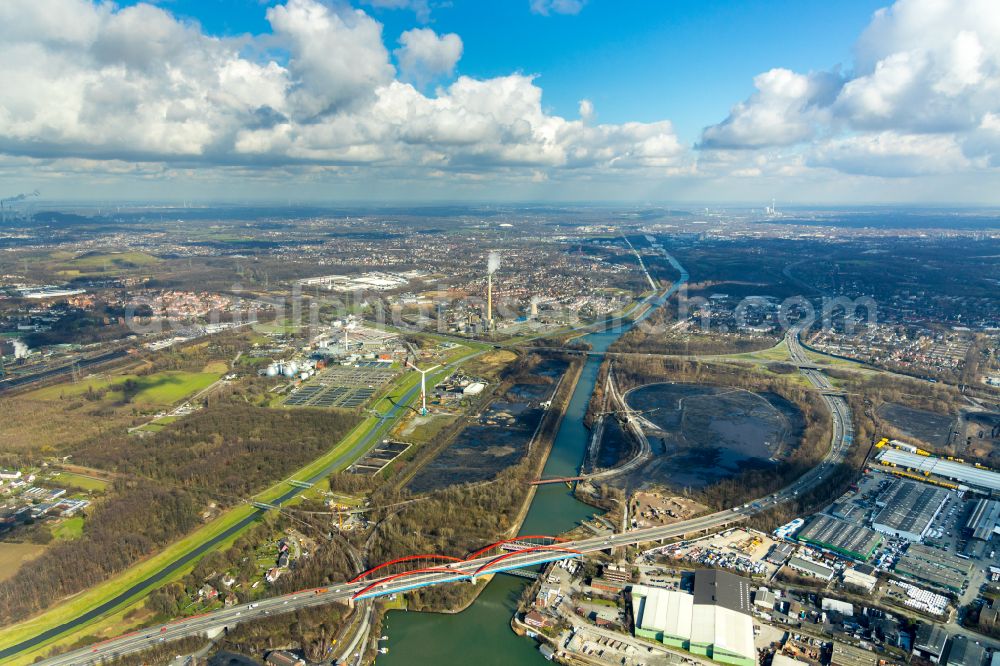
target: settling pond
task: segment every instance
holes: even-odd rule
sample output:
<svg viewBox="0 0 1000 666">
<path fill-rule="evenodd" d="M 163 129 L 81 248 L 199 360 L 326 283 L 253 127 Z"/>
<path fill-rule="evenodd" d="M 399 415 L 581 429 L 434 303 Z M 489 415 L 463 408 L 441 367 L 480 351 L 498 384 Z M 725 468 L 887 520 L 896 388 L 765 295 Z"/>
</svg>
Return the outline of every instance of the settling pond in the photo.
<svg viewBox="0 0 1000 666">
<path fill-rule="evenodd" d="M 441 489 L 454 484 L 487 481 L 496 477 L 499 472 L 519 462 L 527 452 L 529 443 L 545 411 L 541 403 L 551 399 L 559 378 L 569 366 L 567 362 L 557 359 L 546 359 L 532 368 L 529 378 L 512 386 L 503 398 L 492 402 L 480 416 L 478 423 L 466 427 L 445 450 L 421 469 L 405 487 L 412 493 L 419 494 Z"/>
<path fill-rule="evenodd" d="M 658 483 L 679 491 L 688 488 L 699 489 L 747 470 L 772 468 L 797 445 L 804 428 L 804 420 L 800 411 L 793 403 L 774 393 L 755 393 L 741 389 L 704 385 L 677 383 L 656 383 L 636 388 L 626 394 L 626 403 L 659 430 L 649 436 L 654 455 L 650 461 L 625 477 L 608 481 L 613 485 L 632 488 Z M 629 445 L 616 421 L 609 420 L 598 452 L 597 465 L 606 468 L 619 463 L 629 454 Z"/>
</svg>

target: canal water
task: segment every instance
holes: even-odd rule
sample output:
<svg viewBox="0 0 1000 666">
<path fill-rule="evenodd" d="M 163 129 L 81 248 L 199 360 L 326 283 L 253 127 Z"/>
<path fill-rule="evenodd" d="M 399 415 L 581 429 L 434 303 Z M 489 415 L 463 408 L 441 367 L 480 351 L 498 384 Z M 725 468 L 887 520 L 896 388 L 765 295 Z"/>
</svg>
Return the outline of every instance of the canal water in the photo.
<svg viewBox="0 0 1000 666">
<path fill-rule="evenodd" d="M 388 613 L 383 633 L 389 640 L 379 643 L 388 648 L 388 653 L 377 657 L 377 666 L 410 666 L 468 664 L 479 666 L 502 666 L 549 663 L 541 656 L 534 641 L 516 636 L 509 626 L 527 580 L 499 574 L 494 577 L 474 603 L 462 613 L 452 615 L 395 611 Z M 589 439 L 589 432 L 582 422 L 595 386 L 602 357 L 590 355 L 581 373 L 544 470 L 544 476 L 574 476 L 579 472 Z M 576 500 L 565 484 L 540 485 L 519 534 L 555 535 L 571 529 L 595 513 L 596 509 Z M 582 338 L 594 351 L 603 352 L 634 323 L 591 334 Z M 668 259 L 681 276 L 654 304 L 655 308 L 663 304 L 688 280 L 688 273 L 669 255 Z M 644 319 L 654 308 L 649 308 L 637 321 Z"/>
</svg>

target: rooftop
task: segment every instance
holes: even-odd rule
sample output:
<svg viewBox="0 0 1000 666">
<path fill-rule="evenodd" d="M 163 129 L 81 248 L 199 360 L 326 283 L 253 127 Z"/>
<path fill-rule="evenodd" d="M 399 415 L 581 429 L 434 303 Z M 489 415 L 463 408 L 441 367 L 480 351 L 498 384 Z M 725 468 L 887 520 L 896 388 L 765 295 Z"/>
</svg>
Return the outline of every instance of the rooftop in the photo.
<svg viewBox="0 0 1000 666">
<path fill-rule="evenodd" d="M 882 542 L 883 537 L 873 530 L 860 526 L 829 516 L 820 514 L 814 517 L 797 536 L 798 540 L 854 557 L 867 560 Z"/>
<path fill-rule="evenodd" d="M 751 591 L 750 582 L 746 579 L 731 573 L 719 570 L 700 570 L 695 573 L 694 596 L 694 604 L 714 604 L 741 613 L 751 613 Z"/>
<path fill-rule="evenodd" d="M 912 468 L 921 472 L 925 472 L 953 480 L 961 483 L 995 492 L 1000 492 L 1000 474 L 989 470 L 981 469 L 961 463 L 916 454 L 895 449 L 885 448 L 880 456 L 880 460 L 900 466 Z"/>
<path fill-rule="evenodd" d="M 1000 501 L 990 500 L 980 500 L 973 510 L 967 523 L 967 528 L 972 532 L 975 539 L 986 541 L 991 538 L 1000 522 Z"/>
<path fill-rule="evenodd" d="M 886 530 L 909 533 L 921 537 L 928 528 L 948 496 L 948 492 L 943 489 L 921 484 L 912 481 L 896 480 L 878 502 L 885 505 L 872 521 L 873 526 Z"/>
</svg>

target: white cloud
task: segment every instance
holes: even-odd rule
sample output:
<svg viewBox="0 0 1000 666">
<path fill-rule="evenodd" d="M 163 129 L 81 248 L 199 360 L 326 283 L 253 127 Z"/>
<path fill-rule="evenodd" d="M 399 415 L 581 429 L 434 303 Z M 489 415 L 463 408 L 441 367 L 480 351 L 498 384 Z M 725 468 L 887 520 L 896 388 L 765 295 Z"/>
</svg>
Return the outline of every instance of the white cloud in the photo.
<svg viewBox="0 0 1000 666">
<path fill-rule="evenodd" d="M 484 195 L 504 183 L 589 197 L 604 182 L 612 196 L 647 187 L 648 197 L 662 196 L 668 178 L 687 194 L 754 192 L 753 184 L 829 187 L 836 170 L 843 193 L 868 176 L 931 179 L 981 183 L 1000 166 L 1000 18 L 989 0 L 903 0 L 876 15 L 856 46 L 852 70 L 804 73 L 776 67 L 754 78 L 755 91 L 719 123 L 704 129 L 696 154 L 680 142 L 670 122 L 600 124 L 591 100 L 580 100 L 575 118 L 559 116 L 544 104 L 538 78 L 520 74 L 481 79 L 454 74 L 464 46 L 459 36 L 421 28 L 406 31 L 391 55 L 378 20 L 339 1 L 288 0 L 267 10 L 271 33 L 220 39 L 150 3 L 123 8 L 94 0 L 0 0 L 0 176 L 30 162 L 30 172 L 57 181 L 62 167 L 68 181 L 88 172 L 95 181 L 129 176 L 146 183 L 182 171 L 193 181 L 199 173 L 214 187 L 228 178 L 252 181 L 295 177 L 296 182 L 368 183 L 377 178 L 409 183 L 416 193 L 427 191 L 416 183 L 475 183 Z M 416 10 L 431 3 L 402 0 L 370 0 L 370 6 Z M 537 2 L 540 12 L 578 11 L 583 2 Z"/>
<path fill-rule="evenodd" d="M 530 0 L 530 8 L 533 13 L 539 14 L 545 16 L 552 14 L 561 14 L 574 15 L 579 13 L 583 8 L 587 0 Z"/>
<path fill-rule="evenodd" d="M 236 39 L 214 38 L 147 3 L 123 9 L 79 0 L 5 0 L 0 6 L 0 153 L 38 159 L 161 162 L 195 168 L 307 165 L 335 168 L 420 169 L 422 174 L 526 170 L 520 177 L 529 182 L 545 170 L 671 169 L 690 161 L 669 122 L 589 126 L 582 120 L 569 120 L 544 110 L 541 90 L 532 77 L 517 74 L 482 80 L 462 76 L 430 97 L 397 76 L 383 41 L 381 25 L 363 12 L 314 0 L 291 0 L 266 10 L 274 34 Z M 438 35 L 427 28 L 405 32 L 396 54 L 404 77 L 414 79 L 450 74 L 462 52 L 458 35 Z"/>
<path fill-rule="evenodd" d="M 403 32 L 399 39 L 400 47 L 394 50 L 401 74 L 404 78 L 422 85 L 438 77 L 452 74 L 456 65 L 462 54 L 463 44 L 459 36 L 453 33 L 439 35 L 429 28 L 418 28 Z"/>
<path fill-rule="evenodd" d="M 949 135 L 903 134 L 892 131 L 859 135 L 832 140 L 816 147 L 808 159 L 812 165 L 831 167 L 849 174 L 900 177 L 951 173 L 968 169 L 971 165 L 955 138 Z"/>
<path fill-rule="evenodd" d="M 776 68 L 755 77 L 754 84 L 757 90 L 749 99 L 736 105 L 722 123 L 708 127 L 703 131 L 701 145 L 705 148 L 753 148 L 790 145 L 812 138 L 818 124 L 828 119 L 826 108 L 840 87 L 840 77 L 830 73 L 798 74 L 786 69 Z"/>
<path fill-rule="evenodd" d="M 381 37 L 381 25 L 360 10 L 334 11 L 314 0 L 288 0 L 287 4 L 274 6 L 267 10 L 267 16 L 277 38 L 287 44 L 291 54 L 289 69 L 293 84 L 290 100 L 305 117 L 317 116 L 342 109 L 347 105 L 361 103 L 371 99 L 377 87 L 389 83 L 396 75 Z"/>
<path fill-rule="evenodd" d="M 1000 114 L 1000 17 L 995 0 L 899 0 L 889 8 L 877 11 L 855 46 L 854 72 L 842 79 L 837 73 L 801 74 L 778 68 L 755 77 L 756 93 L 736 106 L 723 122 L 703 129 L 700 149 L 763 148 L 800 145 L 812 152 L 809 163 L 830 166 L 852 173 L 863 173 L 867 163 L 875 175 L 933 173 L 970 167 L 967 157 L 989 156 L 997 163 L 996 144 L 983 122 L 992 114 Z"/>
</svg>

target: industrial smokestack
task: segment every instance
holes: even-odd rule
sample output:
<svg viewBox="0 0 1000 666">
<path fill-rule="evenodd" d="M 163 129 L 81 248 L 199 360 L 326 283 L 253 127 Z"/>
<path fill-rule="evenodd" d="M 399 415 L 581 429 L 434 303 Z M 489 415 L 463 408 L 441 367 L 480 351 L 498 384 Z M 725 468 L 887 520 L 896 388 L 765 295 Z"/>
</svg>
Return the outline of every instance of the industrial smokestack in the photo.
<svg viewBox="0 0 1000 666">
<path fill-rule="evenodd" d="M 493 320 L 492 311 L 492 275 L 500 266 L 500 256 L 495 252 L 490 252 L 488 256 L 488 277 L 487 300 L 487 326 L 491 329 Z"/>
</svg>

